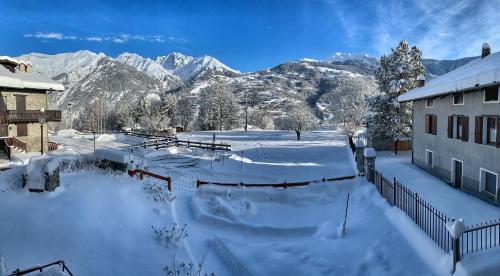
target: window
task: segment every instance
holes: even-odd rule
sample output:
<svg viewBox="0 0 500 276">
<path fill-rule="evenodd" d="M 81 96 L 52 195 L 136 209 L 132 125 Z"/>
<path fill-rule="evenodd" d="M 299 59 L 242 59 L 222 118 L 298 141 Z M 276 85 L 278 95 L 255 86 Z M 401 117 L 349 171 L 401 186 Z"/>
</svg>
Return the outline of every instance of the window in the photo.
<svg viewBox="0 0 500 276">
<path fill-rule="evenodd" d="M 486 143 L 489 144 L 496 145 L 497 135 L 497 118 L 495 117 L 487 117 L 487 138 Z"/>
<path fill-rule="evenodd" d="M 464 128 L 462 117 L 457 117 L 456 120 L 457 121 L 456 126 L 456 132 L 455 137 L 458 139 L 462 139 L 464 134 Z"/>
<path fill-rule="evenodd" d="M 453 95 L 453 104 L 456 105 L 463 105 L 464 103 L 464 94 L 462 93 L 458 93 Z"/>
<path fill-rule="evenodd" d="M 484 102 L 487 103 L 498 103 L 499 101 L 499 87 L 489 87 L 484 90 Z"/>
<path fill-rule="evenodd" d="M 425 116 L 425 132 L 429 134 L 436 135 L 437 135 L 437 117 L 436 115 L 432 115 L 428 114 L 426 115 Z"/>
<path fill-rule="evenodd" d="M 479 144 L 483 144 L 492 145 L 500 148 L 500 132 L 499 134 L 500 126 L 500 116 L 494 116 L 488 115 L 486 116 L 476 116 L 475 123 L 475 142 Z"/>
<path fill-rule="evenodd" d="M 480 184 L 481 190 L 482 190 L 492 195 L 496 196 L 498 181 L 498 174 L 481 168 L 480 171 Z"/>
<path fill-rule="evenodd" d="M 426 107 L 428 108 L 432 108 L 434 105 L 434 99 L 432 98 L 428 98 L 426 101 Z"/>
<path fill-rule="evenodd" d="M 433 166 L 433 152 L 429 150 L 426 150 L 426 165 L 432 168 Z"/>
<path fill-rule="evenodd" d="M 448 119 L 448 138 L 457 139 L 464 141 L 468 141 L 468 135 L 469 127 L 468 129 L 469 121 L 468 123 L 469 119 L 467 116 L 463 116 L 457 115 L 459 116 L 449 116 Z"/>
</svg>

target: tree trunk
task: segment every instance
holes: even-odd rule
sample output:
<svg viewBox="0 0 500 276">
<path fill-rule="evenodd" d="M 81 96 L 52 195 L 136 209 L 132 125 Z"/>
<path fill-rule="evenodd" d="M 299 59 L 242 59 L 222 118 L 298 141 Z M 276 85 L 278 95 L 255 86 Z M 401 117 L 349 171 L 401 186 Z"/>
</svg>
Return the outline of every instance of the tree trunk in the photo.
<svg viewBox="0 0 500 276">
<path fill-rule="evenodd" d="M 245 113 L 245 125 L 244 130 L 247 131 L 248 131 L 248 106 L 246 106 Z"/>
<path fill-rule="evenodd" d="M 398 140 L 395 140 L 394 143 L 394 152 L 396 156 L 398 153 Z"/>
<path fill-rule="evenodd" d="M 295 133 L 296 131 L 297 141 L 300 141 L 301 136 L 301 132 L 296 130 Z"/>
</svg>

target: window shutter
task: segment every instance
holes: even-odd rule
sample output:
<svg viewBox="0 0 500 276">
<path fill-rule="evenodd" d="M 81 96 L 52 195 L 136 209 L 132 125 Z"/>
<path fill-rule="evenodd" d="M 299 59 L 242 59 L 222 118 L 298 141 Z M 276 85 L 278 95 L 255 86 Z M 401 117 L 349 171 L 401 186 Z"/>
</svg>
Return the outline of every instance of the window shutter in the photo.
<svg viewBox="0 0 500 276">
<path fill-rule="evenodd" d="M 463 116 L 462 118 L 461 116 L 462 122 L 462 141 L 468 141 L 468 134 L 469 126 L 468 128 L 469 122 L 469 117 L 465 116 Z"/>
<path fill-rule="evenodd" d="M 496 147 L 499 148 L 500 148 L 500 116 L 497 116 L 496 125 Z"/>
<path fill-rule="evenodd" d="M 448 116 L 448 126 L 447 130 L 448 138 L 453 138 L 453 116 Z"/>
<path fill-rule="evenodd" d="M 432 115 L 432 133 L 433 135 L 437 135 L 437 117 L 436 115 Z"/>
<path fill-rule="evenodd" d="M 425 133 L 429 133 L 429 115 L 425 115 Z"/>
<path fill-rule="evenodd" d="M 481 116 L 476 116 L 475 119 L 475 143 L 482 144 L 483 124 L 483 117 Z"/>
</svg>

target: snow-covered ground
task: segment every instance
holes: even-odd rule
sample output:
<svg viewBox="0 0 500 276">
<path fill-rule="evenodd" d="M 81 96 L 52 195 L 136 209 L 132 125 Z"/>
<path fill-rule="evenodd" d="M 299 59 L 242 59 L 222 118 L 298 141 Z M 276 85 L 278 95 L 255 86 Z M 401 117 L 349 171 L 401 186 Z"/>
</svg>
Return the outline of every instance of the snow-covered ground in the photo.
<svg viewBox="0 0 500 276">
<path fill-rule="evenodd" d="M 172 178 L 175 201 L 157 202 L 144 187 L 152 184 L 165 185 L 149 178 L 142 182 L 125 174 L 91 168 L 62 172 L 61 185 L 54 193 L 35 194 L 20 189 L 21 162 L 14 163 L 9 170 L 0 172 L 0 252 L 4 257 L 9 270 L 63 259 L 76 275 L 163 275 L 163 266 L 184 261 L 196 264 L 204 260 L 203 271 L 223 275 L 444 275 L 449 272 L 449 255 L 445 254 L 398 209 L 390 207 L 379 195 L 375 187 L 363 178 L 314 184 L 309 186 L 284 189 L 262 187 L 252 188 L 225 188 L 209 185 L 196 189 L 196 179 L 227 182 L 276 183 L 299 181 L 354 175 L 353 158 L 344 136 L 339 130 L 323 131 L 304 132 L 302 141 L 295 141 L 295 133 L 278 131 L 216 132 L 216 140 L 231 143 L 233 151 L 226 153 L 181 148 L 136 150 L 133 155 L 146 160 L 150 171 Z M 49 140 L 63 144 L 61 149 L 49 154 L 69 158 L 93 152 L 93 136 L 87 134 L 63 132 Z M 96 148 L 110 148 L 129 151 L 128 145 L 141 143 L 141 139 L 122 135 L 103 135 L 96 138 Z M 152 228 L 172 227 L 174 222 L 186 227 L 188 236 L 176 242 L 158 240 Z M 213 132 L 182 133 L 178 138 L 196 141 L 212 141 Z M 339 230 L 344 217 L 347 193 L 350 197 L 345 236 Z"/>
<path fill-rule="evenodd" d="M 442 212 L 450 217 L 459 218 L 463 218 L 466 225 L 482 223 L 500 218 L 500 208 L 489 204 L 460 190 L 454 188 L 448 185 L 441 180 L 431 175 L 420 169 L 411 163 L 411 152 L 401 152 L 396 156 L 391 152 L 378 152 L 376 160 L 376 169 L 380 171 L 386 178 L 391 179 L 395 177 L 407 187 L 416 192 L 429 203 Z"/>
</svg>

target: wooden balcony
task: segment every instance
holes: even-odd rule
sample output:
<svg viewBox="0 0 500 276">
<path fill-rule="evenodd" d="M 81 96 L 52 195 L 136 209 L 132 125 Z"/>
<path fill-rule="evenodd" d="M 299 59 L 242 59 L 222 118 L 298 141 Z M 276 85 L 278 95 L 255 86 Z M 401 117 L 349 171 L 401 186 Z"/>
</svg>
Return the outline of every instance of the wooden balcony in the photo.
<svg viewBox="0 0 500 276">
<path fill-rule="evenodd" d="M 38 110 L 27 110 L 23 111 L 11 110 L 7 110 L 5 111 L 0 111 L 0 124 L 17 123 L 37 123 L 42 112 Z M 45 110 L 44 114 L 46 118 L 46 122 L 61 122 L 61 111 L 55 110 Z"/>
</svg>

